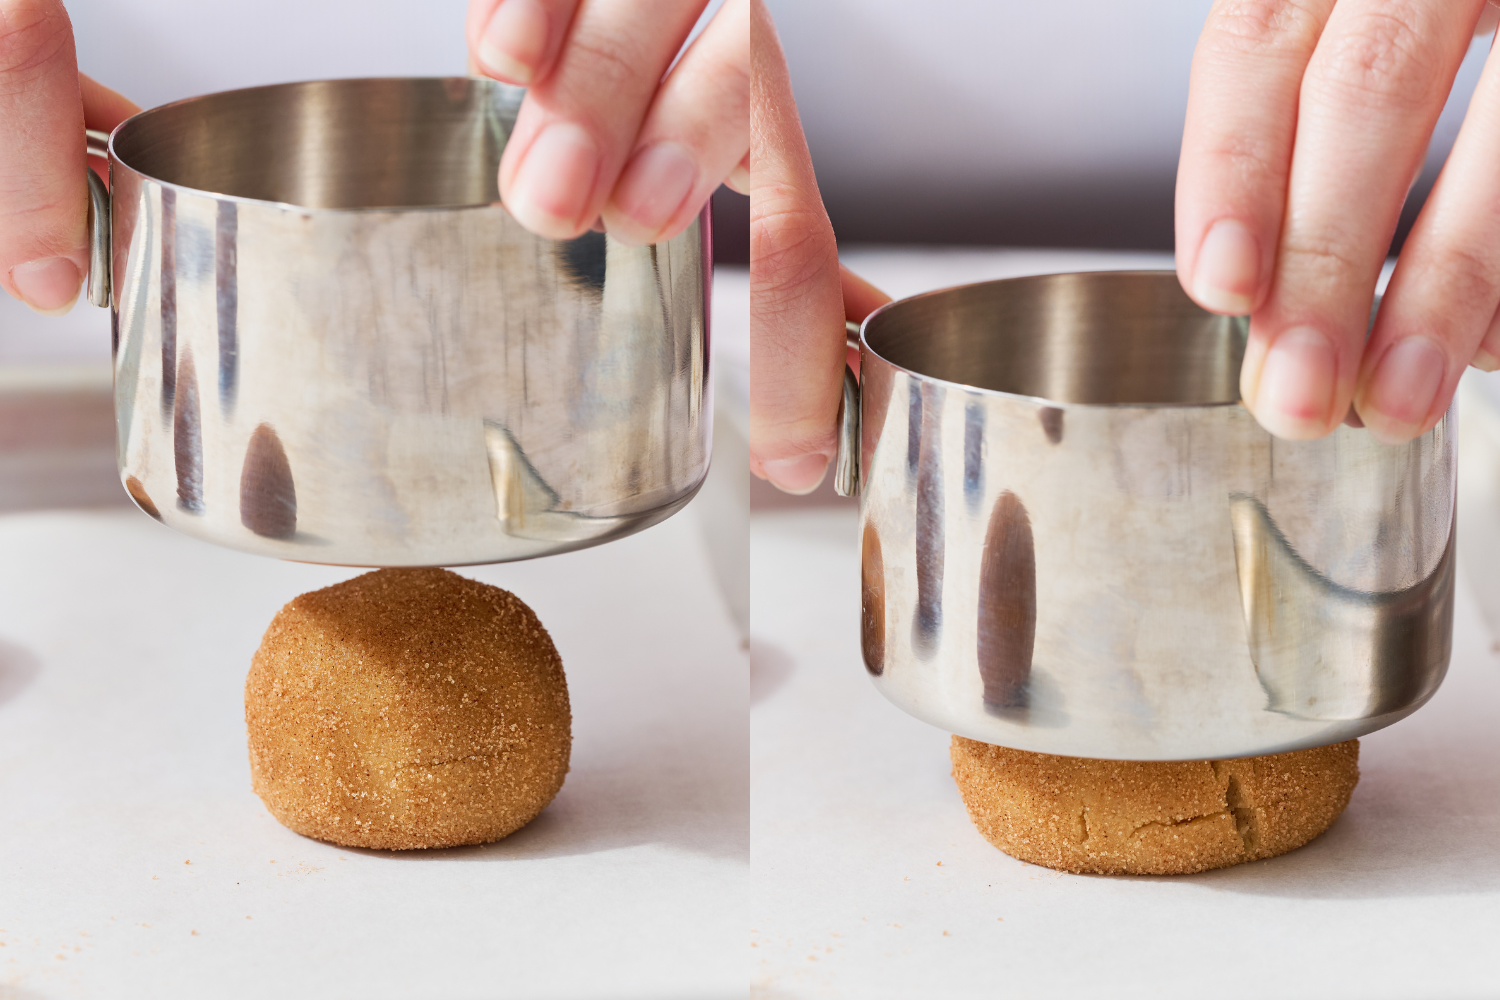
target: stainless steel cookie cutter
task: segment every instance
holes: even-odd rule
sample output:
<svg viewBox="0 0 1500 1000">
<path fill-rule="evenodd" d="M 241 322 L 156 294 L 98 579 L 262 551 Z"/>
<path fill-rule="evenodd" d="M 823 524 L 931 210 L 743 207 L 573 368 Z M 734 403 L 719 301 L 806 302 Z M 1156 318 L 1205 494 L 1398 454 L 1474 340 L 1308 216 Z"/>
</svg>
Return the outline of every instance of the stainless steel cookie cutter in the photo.
<svg viewBox="0 0 1500 1000">
<path fill-rule="evenodd" d="M 175 529 L 232 548 L 294 560 L 354 565 L 453 565 L 527 558 L 596 544 L 648 527 L 686 505 L 706 475 L 713 433 L 707 308 L 711 274 L 708 213 L 670 242 L 633 248 L 596 232 L 563 243 L 532 236 L 498 204 L 497 167 L 523 92 L 486 79 L 335 80 L 259 87 L 179 101 L 135 115 L 109 135 L 90 133 L 90 153 L 109 160 L 109 189 L 90 170 L 91 302 L 113 309 L 118 463 L 122 480 L 140 508 Z"/>
<path fill-rule="evenodd" d="M 1318 441 L 1286 442 L 1269 436 L 1239 402 L 1238 375 L 1247 329 L 1245 320 L 1211 315 L 1189 301 L 1171 272 L 1047 274 L 919 294 L 872 313 L 859 332 L 861 377 L 846 373 L 836 487 L 860 499 L 863 655 L 882 694 L 916 717 L 969 738 L 1027 750 L 1084 757 L 1152 760 L 1229 758 L 1286 751 L 1355 738 L 1396 721 L 1422 705 L 1441 683 L 1450 657 L 1454 586 L 1455 418 L 1452 408 L 1433 430 L 1404 446 L 1387 446 L 1348 426 Z"/>
</svg>

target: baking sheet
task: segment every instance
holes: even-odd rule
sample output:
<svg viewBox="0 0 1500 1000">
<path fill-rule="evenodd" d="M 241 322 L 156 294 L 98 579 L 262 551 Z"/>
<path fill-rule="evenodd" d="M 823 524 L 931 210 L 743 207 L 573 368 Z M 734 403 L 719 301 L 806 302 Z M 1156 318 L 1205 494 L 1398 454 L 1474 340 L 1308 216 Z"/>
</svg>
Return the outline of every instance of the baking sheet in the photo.
<svg viewBox="0 0 1500 1000">
<path fill-rule="evenodd" d="M 744 918 L 748 878 L 745 653 L 711 576 L 695 504 L 660 526 L 609 545 L 532 562 L 465 569 L 467 575 L 513 590 L 531 604 L 552 633 L 565 662 L 574 714 L 573 766 L 560 795 L 532 824 L 494 846 L 400 853 L 337 848 L 297 836 L 275 822 L 249 788 L 241 687 L 250 657 L 274 611 L 293 596 L 360 571 L 277 562 L 223 550 L 178 535 L 133 510 L 0 515 L 0 998 L 259 997 L 642 998 L 744 996 Z"/>
<path fill-rule="evenodd" d="M 1500 922 L 1500 667 L 1466 586 L 1460 584 L 1452 665 L 1446 682 L 1429 704 L 1406 720 L 1361 740 L 1361 780 L 1346 814 L 1314 843 L 1280 858 L 1187 877 L 1090 877 L 1064 874 L 1013 860 L 986 843 L 971 826 L 949 774 L 947 734 L 909 717 L 883 699 L 869 682 L 858 651 L 858 554 L 856 513 L 845 507 L 752 516 L 752 994 L 764 998 L 1054 997 L 1211 995 L 1217 998 L 1459 998 L 1500 996 L 1500 972 L 1494 958 Z"/>
</svg>

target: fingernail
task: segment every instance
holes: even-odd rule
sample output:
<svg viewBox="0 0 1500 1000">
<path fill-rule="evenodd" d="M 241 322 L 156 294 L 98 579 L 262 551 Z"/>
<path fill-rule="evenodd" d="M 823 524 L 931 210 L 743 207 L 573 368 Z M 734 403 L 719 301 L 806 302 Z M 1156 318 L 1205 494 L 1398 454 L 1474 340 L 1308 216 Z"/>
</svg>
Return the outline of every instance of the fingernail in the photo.
<svg viewBox="0 0 1500 1000">
<path fill-rule="evenodd" d="M 795 495 L 805 495 L 816 489 L 823 479 L 829 464 L 829 458 L 821 454 L 808 454 L 796 458 L 762 462 L 762 468 L 770 482 L 784 492 Z"/>
<path fill-rule="evenodd" d="M 638 152 L 627 167 L 616 188 L 614 204 L 627 223 L 622 227 L 617 219 L 614 235 L 628 242 L 646 244 L 657 242 L 694 187 L 698 174 L 696 163 L 685 148 L 674 142 L 658 142 Z"/>
<path fill-rule="evenodd" d="M 477 44 L 477 55 L 480 61 L 492 74 L 523 86 L 530 84 L 546 49 L 548 22 L 545 8 L 536 0 L 503 0 L 484 29 Z"/>
<path fill-rule="evenodd" d="M 1406 442 L 1421 432 L 1446 374 L 1446 358 L 1442 351 L 1426 337 L 1410 336 L 1394 343 L 1379 361 L 1364 390 L 1360 408 L 1365 424 L 1377 439 L 1390 443 Z"/>
<path fill-rule="evenodd" d="M 1335 388 L 1336 370 L 1336 353 L 1330 340 L 1319 331 L 1310 327 L 1298 327 L 1286 331 L 1270 346 L 1262 366 L 1254 414 L 1262 426 L 1272 434 L 1285 439 L 1304 439 L 1322 436 L 1328 431 L 1328 416 Z"/>
<path fill-rule="evenodd" d="M 1213 225 L 1203 239 L 1194 268 L 1193 281 L 1194 298 L 1211 311 L 1241 316 L 1251 311 L 1260 276 L 1261 256 L 1257 240 L 1246 226 L 1234 219 L 1221 219 Z"/>
<path fill-rule="evenodd" d="M 11 272 L 11 279 L 22 300 L 35 311 L 47 315 L 60 315 L 69 311 L 78 297 L 81 286 L 81 273 L 69 258 L 55 257 L 16 265 Z"/>
<path fill-rule="evenodd" d="M 724 182 L 727 186 L 739 193 L 748 195 L 750 191 L 750 171 L 747 163 L 743 161 L 737 165 Z"/>
<path fill-rule="evenodd" d="M 1476 353 L 1471 362 L 1472 366 L 1484 372 L 1492 372 L 1500 367 L 1500 358 L 1481 347 Z"/>
<path fill-rule="evenodd" d="M 506 207 L 528 230 L 548 238 L 567 239 L 577 236 L 581 227 L 579 220 L 591 196 L 598 167 L 598 151 L 592 138 L 582 127 L 561 121 L 548 124 L 533 141 L 510 187 L 509 197 L 505 198 Z"/>
</svg>

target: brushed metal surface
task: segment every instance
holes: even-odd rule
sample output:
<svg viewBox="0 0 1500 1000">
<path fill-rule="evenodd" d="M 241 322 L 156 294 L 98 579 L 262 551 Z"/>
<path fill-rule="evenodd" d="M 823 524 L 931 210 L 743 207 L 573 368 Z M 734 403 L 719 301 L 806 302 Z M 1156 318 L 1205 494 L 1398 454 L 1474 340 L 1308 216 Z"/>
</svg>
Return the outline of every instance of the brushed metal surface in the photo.
<svg viewBox="0 0 1500 1000">
<path fill-rule="evenodd" d="M 342 80 L 268 86 L 199 97 L 143 112 L 120 125 L 110 137 L 110 229 L 95 231 L 95 246 L 108 237 L 120 473 L 136 503 L 174 529 L 232 548 L 302 561 L 357 565 L 453 565 L 527 558 L 604 542 L 644 528 L 685 505 L 706 475 L 713 436 L 707 311 L 710 271 L 707 212 L 682 235 L 652 247 L 629 247 L 595 231 L 562 243 L 532 236 L 498 204 L 496 169 L 523 92 L 491 81 L 457 78 Z"/>
<path fill-rule="evenodd" d="M 949 731 L 987 742 L 1046 753 L 1118 759 L 1209 759 L 1273 753 L 1345 740 L 1386 726 L 1421 706 L 1440 685 L 1450 656 L 1454 588 L 1455 418 L 1452 409 L 1431 432 L 1402 447 L 1381 446 L 1362 430 L 1343 427 L 1322 441 L 1286 442 L 1267 435 L 1238 401 L 1237 376 L 1247 330 L 1243 320 L 1209 315 L 1188 300 L 1169 271 L 1040 276 L 991 282 L 917 296 L 882 308 L 862 325 L 858 428 L 845 428 L 841 439 L 859 442 L 865 662 L 876 686 L 903 710 Z"/>
</svg>

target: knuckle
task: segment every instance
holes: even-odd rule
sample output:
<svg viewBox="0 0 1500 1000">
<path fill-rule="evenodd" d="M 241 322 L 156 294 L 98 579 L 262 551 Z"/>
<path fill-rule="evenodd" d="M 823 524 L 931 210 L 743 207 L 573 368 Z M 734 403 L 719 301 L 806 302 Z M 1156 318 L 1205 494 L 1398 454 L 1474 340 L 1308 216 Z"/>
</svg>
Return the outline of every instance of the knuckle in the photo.
<svg viewBox="0 0 1500 1000">
<path fill-rule="evenodd" d="M 1317 235 L 1295 235 L 1285 239 L 1281 250 L 1282 258 L 1278 265 L 1278 271 L 1284 273 L 1294 271 L 1304 278 L 1323 283 L 1342 283 L 1358 272 L 1361 263 L 1351 251 L 1351 242 L 1343 233 L 1327 232 Z"/>
<path fill-rule="evenodd" d="M 84 228 L 85 207 L 81 204 L 59 199 L 39 199 L 33 189 L 22 192 L 4 192 L 0 202 L 4 207 L 0 215 L 0 256 L 18 256 L 21 261 L 46 256 L 68 256 L 77 252 L 88 238 Z"/>
<path fill-rule="evenodd" d="M 622 88 L 635 89 L 641 76 L 639 56 L 617 40 L 595 33 L 580 33 L 567 42 L 569 61 L 580 67 L 586 67 L 593 87 L 608 88 L 599 92 L 611 92 Z"/>
<path fill-rule="evenodd" d="M 55 58 L 71 43 L 71 25 L 61 8 L 53 5 L 23 3 L 9 7 L 0 14 L 0 78 L 13 82 L 1 85 L 8 92 L 47 69 Z"/>
<path fill-rule="evenodd" d="M 714 66 L 713 82 L 719 92 L 721 102 L 743 110 L 741 118 L 747 117 L 752 86 L 752 76 L 748 65 L 737 61 L 725 61 Z"/>
<path fill-rule="evenodd" d="M 1248 131 L 1232 131 L 1215 135 L 1205 150 L 1207 157 L 1216 162 L 1238 181 L 1254 184 L 1269 178 L 1282 178 L 1287 172 L 1286 159 L 1278 143 L 1270 137 Z"/>
<path fill-rule="evenodd" d="M 1317 61 L 1322 63 L 1309 75 L 1321 86 L 1337 94 L 1376 100 L 1383 105 L 1414 106 L 1427 104 L 1443 86 L 1442 60 L 1431 32 L 1424 31 L 1418 18 L 1385 11 L 1370 11 L 1360 15 L 1351 30 L 1343 31 L 1320 46 Z"/>
<path fill-rule="evenodd" d="M 752 286 L 762 289 L 776 288 L 776 300 L 767 304 L 775 309 L 774 301 L 787 301 L 784 297 L 810 285 L 826 275 L 837 273 L 837 250 L 826 216 L 818 212 L 789 205 L 778 206 L 754 205 L 757 199 L 752 198 L 753 209 L 750 229 Z"/>
<path fill-rule="evenodd" d="M 753 453 L 758 461 L 765 462 L 781 457 L 792 457 L 816 453 L 829 455 L 837 450 L 837 435 L 835 430 L 836 402 L 833 412 L 827 412 L 830 407 L 820 406 L 815 416 L 783 420 L 761 413 L 753 417 L 756 448 Z"/>
<path fill-rule="evenodd" d="M 1283 0 L 1228 0 L 1217 5 L 1211 13 L 1203 38 L 1209 45 L 1237 53 L 1264 55 L 1267 51 L 1310 52 L 1316 43 L 1321 27 L 1321 18 L 1305 4 Z"/>
<path fill-rule="evenodd" d="M 1493 254 L 1487 254 L 1476 248 L 1450 244 L 1434 249 L 1425 270 L 1435 278 L 1444 288 L 1443 298 L 1456 302 L 1479 302 L 1491 299 L 1500 280 L 1500 265 Z"/>
</svg>

